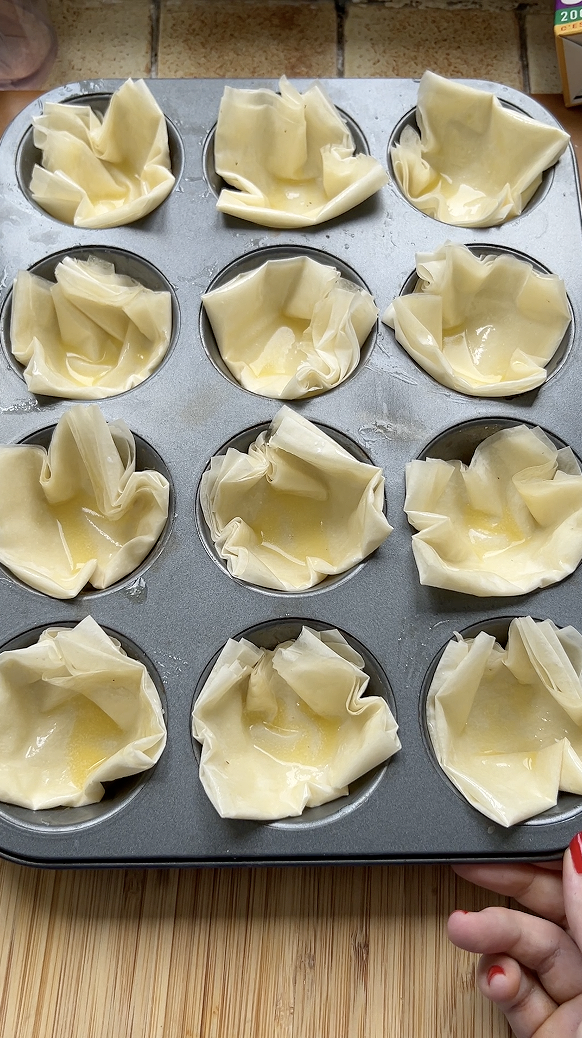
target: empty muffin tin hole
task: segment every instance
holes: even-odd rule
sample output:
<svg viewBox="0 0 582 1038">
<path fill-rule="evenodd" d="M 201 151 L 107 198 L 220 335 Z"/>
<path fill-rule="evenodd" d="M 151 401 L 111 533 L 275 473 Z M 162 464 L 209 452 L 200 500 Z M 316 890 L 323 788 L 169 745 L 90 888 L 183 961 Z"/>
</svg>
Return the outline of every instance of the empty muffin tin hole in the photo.
<svg viewBox="0 0 582 1038">
<path fill-rule="evenodd" d="M 530 264 L 536 273 L 546 276 L 551 275 L 552 271 L 526 254 L 514 249 L 502 246 L 490 245 L 470 244 L 465 246 L 475 256 L 480 259 L 505 255 L 512 256 L 519 260 Z M 546 382 L 558 371 L 569 354 L 575 335 L 574 313 L 568 297 L 568 306 L 570 313 L 570 323 L 553 356 L 546 365 L 547 377 Z M 409 276 L 404 283 L 400 293 L 401 296 L 409 295 L 419 291 L 422 280 L 415 269 Z M 426 369 L 421 369 L 427 374 Z"/>
<path fill-rule="evenodd" d="M 215 162 L 215 145 L 216 123 L 209 132 L 203 146 L 203 172 L 208 185 L 217 198 L 223 189 L 238 190 L 224 180 L 216 171 Z M 367 141 L 363 133 L 357 123 L 341 109 L 336 106 L 336 110 L 347 125 L 352 137 L 355 147 L 355 154 L 369 154 L 369 149 Z"/>
<path fill-rule="evenodd" d="M 473 419 L 445 430 L 433 439 L 418 455 L 418 460 L 425 460 L 429 458 L 447 461 L 460 460 L 464 465 L 469 465 L 476 449 L 485 439 L 501 431 L 523 425 L 531 429 L 540 427 L 536 423 L 514 419 L 493 417 L 488 419 L 484 418 Z M 558 449 L 566 447 L 566 443 L 558 437 L 544 429 L 541 429 Z"/>
<path fill-rule="evenodd" d="M 426 714 L 426 707 L 429 690 L 438 665 L 449 642 L 450 638 L 441 648 L 432 660 L 422 683 L 419 704 L 419 721 L 425 748 L 433 766 L 442 780 L 467 807 L 479 814 L 476 808 L 472 807 L 461 792 L 448 777 L 442 769 L 437 759 L 429 732 Z M 510 827 L 512 829 L 518 826 L 538 826 L 569 819 L 582 811 L 582 798 L 575 794 L 560 792 L 556 805 L 533 817 Z M 504 649 L 507 643 L 509 627 L 515 616 L 503 616 L 488 619 L 474 623 L 459 632 L 464 639 L 473 639 L 482 631 L 492 636 Z M 484 821 L 497 826 L 486 815 L 482 815 Z"/>
<path fill-rule="evenodd" d="M 33 129 L 32 124 L 23 135 L 18 148 L 16 158 L 16 175 L 20 188 L 27 199 L 36 209 L 47 217 L 58 222 L 63 223 L 52 216 L 35 201 L 30 190 L 30 186 L 34 165 L 42 165 L 42 151 L 35 146 L 33 136 Z M 169 119 L 165 117 L 168 135 L 168 140 L 171 171 L 175 178 L 174 190 L 182 173 L 184 161 L 184 154 L 182 141 L 176 128 Z M 73 105 L 87 105 L 100 115 L 104 115 L 109 105 L 112 93 L 96 93 L 94 94 L 83 94 L 69 98 L 59 103 Z"/>
<path fill-rule="evenodd" d="M 60 251 L 44 258 L 28 268 L 29 272 L 50 282 L 55 282 L 55 268 L 67 257 L 83 261 L 93 258 L 114 264 L 115 273 L 133 278 L 146 288 L 156 292 L 168 291 L 171 297 L 172 325 L 169 345 L 165 355 L 159 365 L 144 381 L 156 374 L 166 362 L 178 338 L 180 314 L 177 299 L 172 286 L 158 269 L 146 260 L 128 251 L 114 247 L 89 246 L 84 248 L 76 247 Z M 13 297 L 13 287 L 11 287 L 4 302 L 0 316 L 0 341 L 9 364 L 24 382 L 24 367 L 17 361 L 12 352 L 11 341 L 11 328 Z"/>
<path fill-rule="evenodd" d="M 371 295 L 369 288 L 356 271 L 343 261 L 320 250 L 305 246 L 287 245 L 283 246 L 271 246 L 253 251 L 237 258 L 220 271 L 208 286 L 207 292 L 223 287 L 236 277 L 256 270 L 267 262 L 305 257 L 338 270 L 342 277 Z M 223 360 L 209 319 L 204 306 L 200 306 L 200 335 L 205 351 L 214 365 L 231 383 L 239 388 L 243 388 Z M 368 360 L 376 340 L 378 325 L 377 321 L 360 349 L 360 360 L 354 371 L 338 385 L 344 385 L 353 377 Z M 319 393 L 328 392 L 332 390 L 323 390 Z M 312 396 L 319 394 L 308 394 Z"/>
<path fill-rule="evenodd" d="M 168 515 L 164 529 L 154 546 L 139 566 L 115 583 L 104 589 L 95 589 L 89 584 L 76 596 L 77 600 L 81 599 L 86 600 L 111 593 L 132 584 L 147 571 L 160 555 L 169 541 L 175 506 L 175 492 L 172 477 L 164 461 L 155 449 L 139 435 L 132 433 L 135 443 L 135 471 L 154 470 L 165 477 L 169 484 L 169 496 Z M 55 427 L 50 425 L 20 440 L 18 444 L 37 445 L 48 450 Z M 31 593 L 47 598 L 51 597 L 25 583 L 5 566 L 0 563 L 0 572 Z"/>
<path fill-rule="evenodd" d="M 403 192 L 395 173 L 392 158 L 392 148 L 399 143 L 404 127 L 410 127 L 418 133 L 420 133 L 416 117 L 416 107 L 406 113 L 395 126 L 389 139 L 387 153 L 387 164 L 392 183 L 401 196 L 416 212 L 442 224 L 437 218 L 421 212 L 407 197 Z M 544 199 L 550 188 L 554 177 L 554 165 L 542 172 L 541 183 L 531 198 L 524 207 L 520 216 L 523 216 L 532 211 Z M 502 99 L 498 98 L 502 106 L 527 118 L 532 117 L 518 106 Z M 513 217 L 505 223 L 511 222 L 519 217 Z M 446 222 L 444 226 L 450 226 Z"/>
<path fill-rule="evenodd" d="M 234 636 L 237 641 L 244 638 L 258 647 L 273 650 L 281 643 L 297 639 L 304 625 L 316 631 L 338 629 L 350 646 L 361 655 L 364 661 L 364 670 L 370 679 L 363 697 L 367 695 L 381 697 L 387 702 L 393 716 L 397 720 L 396 704 L 391 686 L 384 671 L 373 654 L 354 637 L 333 625 L 316 620 L 297 618 L 287 618 L 262 622 Z M 338 820 L 359 807 L 378 788 L 393 757 L 350 784 L 348 795 L 316 807 L 305 808 L 301 815 L 262 823 L 280 829 L 310 828 L 319 824 Z M 208 663 L 197 684 L 193 699 L 194 704 L 222 650 L 218 651 Z M 192 735 L 192 744 L 195 757 L 200 763 L 201 745 Z"/>
<path fill-rule="evenodd" d="M 274 590 L 245 581 L 229 573 L 226 561 L 219 554 L 212 539 L 209 528 L 204 517 L 200 500 L 200 482 L 196 494 L 195 510 L 197 527 L 200 538 L 210 557 L 228 577 L 238 583 L 264 594 L 272 596 L 300 596 L 317 594 L 337 586 L 351 577 L 364 566 L 368 557 L 350 569 L 338 574 L 329 576 L 313 587 L 299 591 Z M 217 450 L 214 456 L 224 455 L 230 447 L 244 454 L 259 435 L 270 427 L 270 422 L 265 422 L 242 431 L 230 439 Z M 320 422 L 315 422 L 316 427 L 336 442 L 358 460 L 366 464 L 373 464 L 370 458 L 359 445 L 339 431 Z M 386 500 L 384 495 L 383 510 L 386 514 Z"/>
<path fill-rule="evenodd" d="M 35 810 L 0 801 L 0 817 L 6 821 L 28 829 L 47 833 L 63 831 L 72 833 L 75 829 L 101 822 L 124 808 L 142 789 L 155 769 L 156 765 L 140 773 L 104 783 L 105 794 L 98 803 L 77 807 L 59 807 Z M 165 692 L 161 678 L 152 662 L 139 646 L 123 635 L 103 625 L 103 630 L 111 637 L 119 642 L 127 656 L 145 665 L 160 697 L 165 718 L 167 713 Z M 14 637 L 0 647 L 0 652 L 26 648 L 36 643 L 43 632 L 49 628 L 74 628 L 77 622 L 63 621 L 36 627 Z"/>
</svg>

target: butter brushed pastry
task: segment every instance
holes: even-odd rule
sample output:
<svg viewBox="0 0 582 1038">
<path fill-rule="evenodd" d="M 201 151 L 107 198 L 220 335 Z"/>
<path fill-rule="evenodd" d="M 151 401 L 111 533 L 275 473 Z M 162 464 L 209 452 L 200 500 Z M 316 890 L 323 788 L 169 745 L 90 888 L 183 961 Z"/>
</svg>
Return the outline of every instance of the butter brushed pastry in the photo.
<svg viewBox="0 0 582 1038">
<path fill-rule="evenodd" d="M 13 356 L 25 366 L 24 376 L 29 390 L 34 393 L 71 399 L 96 399 L 116 395 L 141 383 L 160 364 L 169 346 L 172 322 L 170 293 L 166 291 L 155 292 L 129 277 L 116 273 L 113 264 L 94 257 L 84 260 L 67 256 L 55 267 L 55 283 L 24 270 L 19 271 L 13 287 L 11 327 L 11 345 Z"/>
<path fill-rule="evenodd" d="M 169 484 L 165 477 L 155 470 L 135 471 L 135 441 L 125 422 L 118 420 L 107 424 L 97 405 L 76 405 L 64 414 L 56 426 L 48 449 L 30 444 L 0 445 L 0 561 L 18 577 L 33 588 L 59 599 L 74 598 L 89 581 L 96 588 L 106 588 L 134 570 L 148 554 L 164 528 L 168 516 Z"/>
<path fill-rule="evenodd" d="M 280 590 L 302 590 L 312 587 L 331 574 L 341 573 L 360 562 L 384 541 L 392 529 L 383 514 L 383 494 L 384 480 L 381 469 L 357 460 L 326 434 L 287 406 L 282 406 L 268 430 L 261 432 L 246 454 L 230 447 L 224 455 L 215 456 L 201 480 L 200 503 L 215 546 L 233 576 L 257 585 Z"/>
<path fill-rule="evenodd" d="M 343 277 L 338 270 L 305 256 L 267 261 L 256 269 L 239 275 L 224 285 L 203 295 L 202 300 L 214 332 L 221 356 L 234 376 L 244 388 L 259 394 L 284 399 L 300 398 L 327 390 L 340 383 L 352 373 L 359 361 L 361 346 L 376 322 L 377 310 L 370 294 Z"/>
<path fill-rule="evenodd" d="M 409 463 L 406 468 L 406 495 L 404 507 L 410 523 L 418 532 L 412 536 L 412 547 L 421 583 L 480 596 L 514 596 L 561 581 L 577 567 L 582 557 L 582 472 L 570 447 L 558 449 L 540 429 L 516 426 L 487 437 L 477 448 L 468 467 L 459 461 L 445 461 L 433 458 Z"/>
<path fill-rule="evenodd" d="M 530 391 L 543 383 L 548 375 L 545 367 L 559 346 L 570 322 L 570 312 L 563 281 L 556 276 L 537 273 L 530 264 L 509 254 L 478 257 L 463 245 L 447 242 L 432 253 L 419 253 L 415 258 L 420 287 L 412 293 L 395 298 L 381 319 L 395 330 L 397 340 L 419 365 L 441 384 L 472 396 L 501 397 Z"/>
<path fill-rule="evenodd" d="M 108 636 L 90 616 L 72 629 L 57 627 L 44 630 L 37 643 L 22 649 L 0 652 L 0 704 L 3 720 L 0 736 L 0 800 L 35 810 L 63 806 L 76 807 L 99 802 L 105 793 L 102 783 L 145 771 L 157 762 L 166 744 L 166 730 L 158 692 L 144 664 L 128 657 L 116 640 Z"/>
<path fill-rule="evenodd" d="M 166 120 L 162 111 L 143 80 L 134 81 L 130 79 L 113 94 L 103 117 L 87 104 L 44 103 L 42 115 L 33 119 L 33 142 L 42 153 L 42 165 L 34 166 L 30 187 L 34 200 L 50 214 L 63 222 L 84 228 L 116 227 L 136 221 L 151 212 L 169 195 L 175 181 L 171 171 Z"/>
<path fill-rule="evenodd" d="M 566 132 L 503 106 L 493 94 L 448 80 L 427 70 L 419 82 L 416 117 L 420 134 L 410 126 L 404 127 L 399 141 L 391 150 L 394 174 L 403 192 L 416 208 L 446 224 L 470 227 L 495 226 L 520 214 L 541 183 L 543 172 L 554 164 L 565 150 L 570 139 Z"/>
<path fill-rule="evenodd" d="M 582 636 L 572 626 L 559 630 L 550 619 L 538 623 L 529 616 L 512 620 L 505 649 L 484 631 L 471 640 L 458 636 L 447 645 L 433 678 L 427 700 L 427 720 L 432 743 L 441 767 L 473 806 L 505 827 L 520 822 L 555 805 L 560 790 L 582 795 Z"/>
<path fill-rule="evenodd" d="M 364 661 L 336 629 L 318 632 L 305 626 L 296 640 L 279 644 L 274 651 L 259 648 L 245 639 L 227 641 L 195 702 L 192 717 L 193 736 L 202 744 L 200 779 L 210 799 L 221 816 L 265 820 L 300 815 L 304 808 L 320 805 L 347 794 L 349 784 L 397 752 L 400 747 L 395 719 L 383 697 L 363 695 L 369 680 L 364 671 Z"/>
<path fill-rule="evenodd" d="M 319 84 L 315 83 L 302 95 L 283 76 L 279 83 L 279 94 L 267 88 L 249 89 L 226 87 L 221 101 L 214 143 L 215 171 L 236 190 L 222 189 L 217 205 L 220 211 L 260 225 L 287 228 L 315 225 L 341 215 L 366 199 L 388 182 L 388 175 L 377 160 L 366 154 L 355 154 L 355 145 L 348 127 Z"/>
</svg>

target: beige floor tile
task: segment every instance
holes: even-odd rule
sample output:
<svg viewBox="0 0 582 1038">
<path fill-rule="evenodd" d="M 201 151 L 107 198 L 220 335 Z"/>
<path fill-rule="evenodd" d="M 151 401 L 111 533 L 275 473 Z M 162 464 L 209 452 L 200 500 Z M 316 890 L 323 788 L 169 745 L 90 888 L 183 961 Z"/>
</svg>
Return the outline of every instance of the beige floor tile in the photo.
<svg viewBox="0 0 582 1038">
<path fill-rule="evenodd" d="M 562 89 L 554 40 L 553 19 L 542 14 L 526 14 L 526 25 L 527 52 L 530 82 L 531 93 L 560 93 Z"/>
<path fill-rule="evenodd" d="M 46 88 L 81 79 L 102 78 L 119 78 L 148 76 L 150 72 L 151 40 L 150 0 L 49 0 L 49 10 L 58 35 L 59 52 L 54 66 L 45 84 Z"/>
<path fill-rule="evenodd" d="M 417 77 L 427 68 L 446 76 L 472 78 L 501 82 L 519 89 L 523 89 L 517 20 L 510 11 L 448 10 L 393 9 L 378 5 L 358 5 L 349 9 L 345 27 L 345 77 Z"/>
<path fill-rule="evenodd" d="M 337 74 L 335 5 L 332 0 L 320 0 L 310 3 L 299 0 L 231 0 L 162 0 L 158 73 L 162 77 L 278 77 L 284 73 L 290 77 L 332 77 Z"/>
</svg>

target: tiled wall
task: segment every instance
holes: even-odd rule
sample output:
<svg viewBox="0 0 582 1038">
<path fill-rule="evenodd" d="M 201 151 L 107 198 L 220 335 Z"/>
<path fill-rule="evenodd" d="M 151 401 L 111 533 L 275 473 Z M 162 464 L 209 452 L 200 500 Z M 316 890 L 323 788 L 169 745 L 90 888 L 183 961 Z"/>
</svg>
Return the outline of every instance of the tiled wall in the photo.
<svg viewBox="0 0 582 1038">
<path fill-rule="evenodd" d="M 419 76 L 426 67 L 445 75 L 495 80 L 534 93 L 560 93 L 553 37 L 553 0 L 409 0 L 371 0 L 362 3 L 355 0 L 48 0 L 59 41 L 59 55 L 45 87 L 79 79 L 137 76 L 182 77 L 277 77 L 284 72 L 291 77 L 322 77 Z"/>
</svg>

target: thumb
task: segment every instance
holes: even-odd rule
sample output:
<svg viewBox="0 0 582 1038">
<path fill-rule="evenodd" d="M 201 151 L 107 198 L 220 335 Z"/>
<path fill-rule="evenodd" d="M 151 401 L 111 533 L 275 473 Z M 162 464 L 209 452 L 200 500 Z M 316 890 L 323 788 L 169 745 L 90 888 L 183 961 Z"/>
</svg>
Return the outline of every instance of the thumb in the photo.
<svg viewBox="0 0 582 1038">
<path fill-rule="evenodd" d="M 579 832 L 572 840 L 564 856 L 563 878 L 564 900 L 565 911 L 569 930 L 578 947 L 582 950 L 582 832 Z"/>
</svg>

